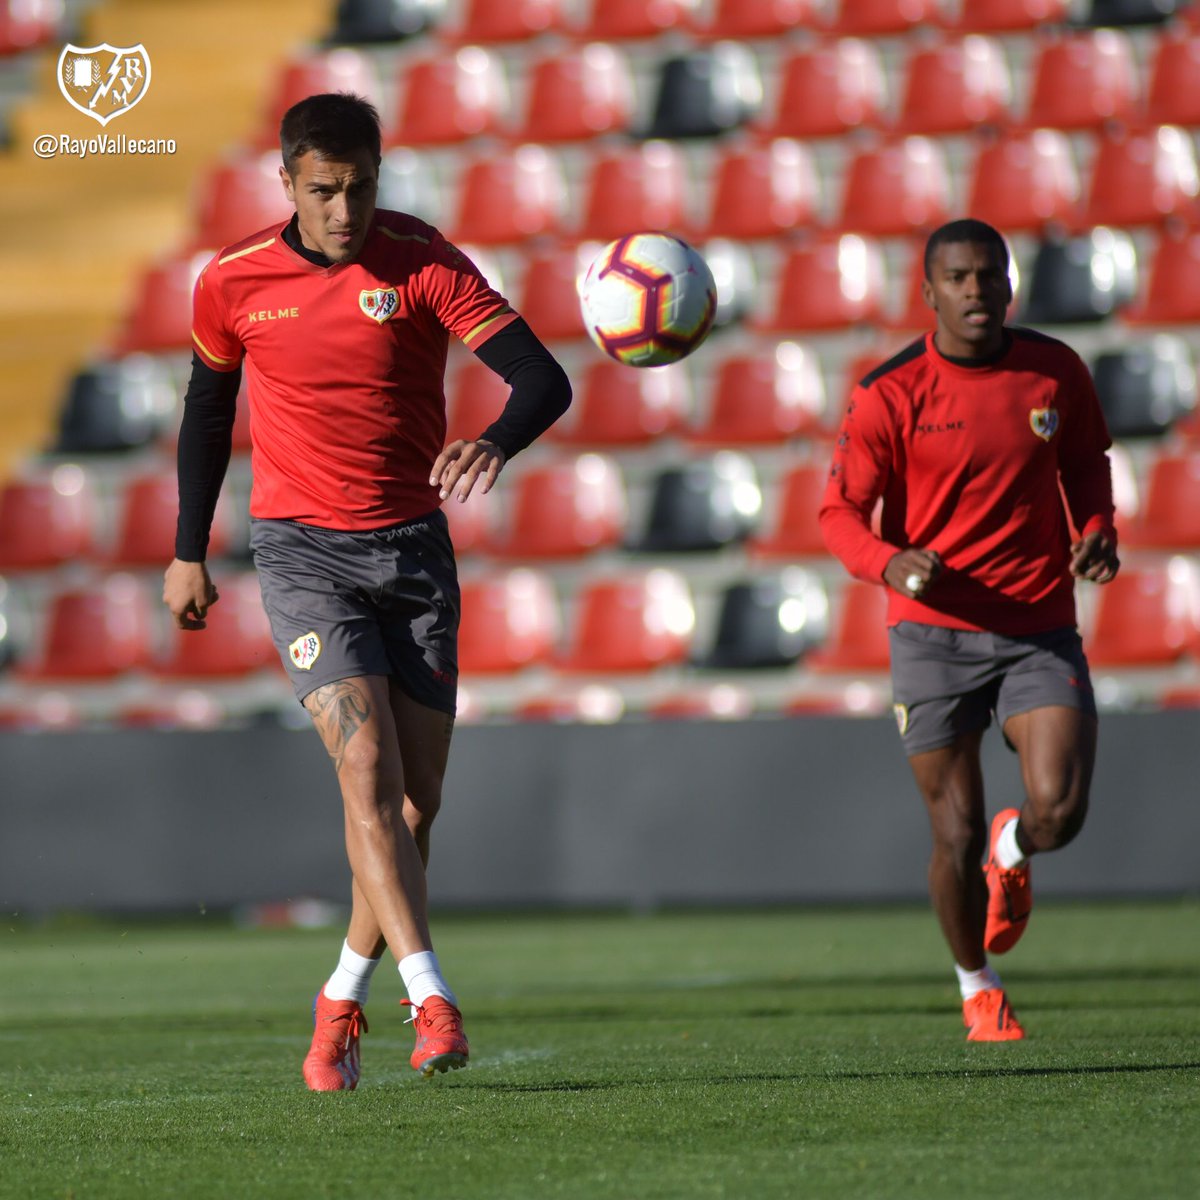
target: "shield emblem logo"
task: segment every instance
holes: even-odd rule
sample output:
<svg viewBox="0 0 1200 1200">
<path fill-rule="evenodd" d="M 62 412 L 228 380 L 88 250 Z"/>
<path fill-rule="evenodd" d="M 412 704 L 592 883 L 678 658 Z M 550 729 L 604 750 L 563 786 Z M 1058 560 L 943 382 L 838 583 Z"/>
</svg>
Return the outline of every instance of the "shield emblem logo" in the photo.
<svg viewBox="0 0 1200 1200">
<path fill-rule="evenodd" d="M 142 43 L 129 47 L 117 47 L 104 43 L 91 47 L 79 47 L 68 43 L 59 56 L 57 68 L 58 85 L 64 97 L 75 109 L 105 126 L 111 120 L 126 113 L 144 97 L 151 81 L 151 65 L 149 55 Z"/>
<path fill-rule="evenodd" d="M 394 288 L 386 289 L 364 290 L 360 292 L 359 301 L 361 310 L 369 317 L 381 324 L 386 321 L 398 310 L 398 295 Z"/>
<path fill-rule="evenodd" d="M 315 631 L 311 631 L 290 643 L 288 649 L 291 660 L 298 669 L 307 671 L 311 669 L 321 652 L 322 647 L 320 639 Z"/>
<path fill-rule="evenodd" d="M 1030 411 L 1029 419 L 1032 430 L 1041 439 L 1048 442 L 1057 431 L 1059 422 L 1059 415 L 1057 410 L 1053 408 L 1035 408 Z"/>
</svg>

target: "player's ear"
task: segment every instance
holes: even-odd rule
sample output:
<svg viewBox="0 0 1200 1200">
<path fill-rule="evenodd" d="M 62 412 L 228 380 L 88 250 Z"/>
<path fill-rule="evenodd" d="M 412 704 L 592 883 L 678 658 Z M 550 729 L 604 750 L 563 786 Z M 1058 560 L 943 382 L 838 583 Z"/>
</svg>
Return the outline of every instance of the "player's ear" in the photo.
<svg viewBox="0 0 1200 1200">
<path fill-rule="evenodd" d="M 285 166 L 281 165 L 279 168 L 279 175 L 288 201 L 294 203 L 295 201 L 294 185 L 291 177 Z"/>
<path fill-rule="evenodd" d="M 927 278 L 923 278 L 921 287 L 923 299 L 927 306 L 935 311 L 937 307 L 936 296 L 931 281 Z"/>
</svg>

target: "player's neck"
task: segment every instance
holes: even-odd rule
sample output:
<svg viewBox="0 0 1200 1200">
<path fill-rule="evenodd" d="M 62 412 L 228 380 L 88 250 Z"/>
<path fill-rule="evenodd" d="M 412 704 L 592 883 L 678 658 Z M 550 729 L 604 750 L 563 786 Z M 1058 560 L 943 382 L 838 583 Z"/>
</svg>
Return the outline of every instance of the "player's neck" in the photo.
<svg viewBox="0 0 1200 1200">
<path fill-rule="evenodd" d="M 1012 336 L 1008 330 L 1004 329 L 998 346 L 978 356 L 964 356 L 947 354 L 937 346 L 936 335 L 933 340 L 934 347 L 941 358 L 956 366 L 969 369 L 993 366 L 1006 356 L 1012 344 Z"/>
<path fill-rule="evenodd" d="M 333 265 L 333 261 L 320 251 L 311 249 L 303 244 L 299 228 L 298 217 L 294 214 L 291 220 L 284 229 L 282 235 L 283 239 L 288 246 L 308 261 L 318 266 L 328 267 Z"/>
</svg>

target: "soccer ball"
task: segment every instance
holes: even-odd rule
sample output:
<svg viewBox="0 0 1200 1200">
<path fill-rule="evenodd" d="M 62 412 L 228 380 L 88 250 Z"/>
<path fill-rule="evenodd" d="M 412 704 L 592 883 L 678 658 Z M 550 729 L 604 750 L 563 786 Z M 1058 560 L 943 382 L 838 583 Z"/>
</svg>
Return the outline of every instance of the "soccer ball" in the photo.
<svg viewBox="0 0 1200 1200">
<path fill-rule="evenodd" d="M 603 248 L 592 261 L 579 287 L 582 316 L 589 335 L 599 348 L 618 361 L 634 367 L 649 367 L 676 362 L 696 350 L 712 328 L 718 298 L 712 273 L 702 256 L 684 240 L 663 233 L 641 232 L 623 236 Z"/>
</svg>

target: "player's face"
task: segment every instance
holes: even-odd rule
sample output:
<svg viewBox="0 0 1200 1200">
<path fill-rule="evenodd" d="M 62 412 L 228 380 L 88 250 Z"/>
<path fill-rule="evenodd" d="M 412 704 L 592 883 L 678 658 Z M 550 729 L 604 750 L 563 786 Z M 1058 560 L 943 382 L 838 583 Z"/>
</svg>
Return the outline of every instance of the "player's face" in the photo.
<svg viewBox="0 0 1200 1200">
<path fill-rule="evenodd" d="M 1003 324 L 1012 293 L 1006 265 L 998 247 L 985 243 L 960 242 L 942 244 L 936 247 L 930 267 L 930 276 L 923 284 L 924 299 L 936 313 L 937 323 L 935 338 L 938 349 L 949 357 L 982 358 L 1000 349 L 1003 343 Z"/>
<path fill-rule="evenodd" d="M 350 261 L 359 253 L 369 232 L 376 205 L 378 170 L 371 153 L 364 149 L 345 159 L 324 158 L 311 151 L 295 160 L 295 175 L 290 175 L 282 166 L 280 172 L 288 199 L 295 204 L 302 244 L 308 249 L 318 251 L 337 263 Z"/>
</svg>

